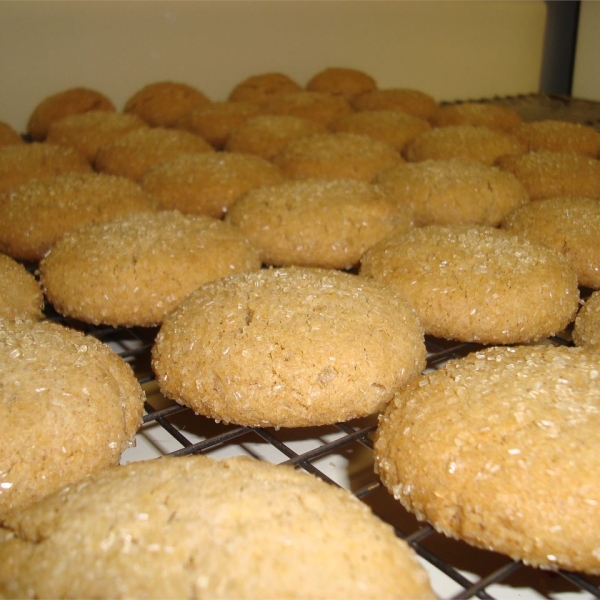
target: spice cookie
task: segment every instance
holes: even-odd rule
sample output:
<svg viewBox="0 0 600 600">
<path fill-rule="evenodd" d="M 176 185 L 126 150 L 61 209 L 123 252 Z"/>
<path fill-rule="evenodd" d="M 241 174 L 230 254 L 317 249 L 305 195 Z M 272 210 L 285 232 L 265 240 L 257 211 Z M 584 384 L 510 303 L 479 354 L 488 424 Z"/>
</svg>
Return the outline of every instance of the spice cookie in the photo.
<svg viewBox="0 0 600 600">
<path fill-rule="evenodd" d="M 185 213 L 202 214 L 218 218 L 223 217 L 229 207 L 248 191 L 258 187 L 282 182 L 284 177 L 279 168 L 270 162 L 258 156 L 240 153 L 213 152 L 181 156 L 173 160 L 168 161 L 150 170 L 139 182 L 146 191 L 159 199 L 166 208 L 178 210 Z"/>
<path fill-rule="evenodd" d="M 560 332 L 573 320 L 578 307 L 579 294 L 576 274 L 560 253 L 505 231 L 490 227 L 461 225 L 449 226 L 430 225 L 391 236 L 369 249 L 362 258 L 360 274 L 386 284 L 392 290 L 406 298 L 416 312 L 426 333 L 442 338 L 489 344 L 508 344 L 534 341 Z"/>
<path fill-rule="evenodd" d="M 0 319 L 40 320 L 43 316 L 44 299 L 40 286 L 34 276 L 26 270 L 24 266 L 5 254 L 0 254 L 0 296 L 2 300 L 0 304 Z"/>
<path fill-rule="evenodd" d="M 359 111 L 370 110 L 388 110 L 404 112 L 427 120 L 431 114 L 437 109 L 438 103 L 432 96 L 420 90 L 404 88 L 388 88 L 386 89 L 378 89 L 362 93 L 356 96 L 351 100 L 351 104 L 354 109 Z"/>
<path fill-rule="evenodd" d="M 0 435 L 2 442 L 0 453 L 0 514 L 22 507 L 77 481 L 91 473 L 116 465 L 123 451 L 133 443 L 135 434 L 141 423 L 145 396 L 130 367 L 108 347 L 94 338 L 55 323 L 26 321 L 11 321 L 0 319 Z"/>
<path fill-rule="evenodd" d="M 356 180 L 307 180 L 286 182 L 253 190 L 247 193 L 230 208 L 226 220 L 243 232 L 253 245 L 261 250 L 264 263 L 277 266 L 299 265 L 328 268 L 351 269 L 369 247 L 395 231 L 411 227 L 411 217 L 408 211 L 400 209 L 384 194 L 368 182 Z"/>
<path fill-rule="evenodd" d="M 91 164 L 83 155 L 72 148 L 48 143 L 35 143 L 10 145 L 0 147 L 0 193 L 7 191 L 21 184 L 34 179 L 40 179 L 70 172 L 83 173 L 88 173 L 93 171 Z"/>
<path fill-rule="evenodd" d="M 252 102 L 261 105 L 280 95 L 297 92 L 302 90 L 302 86 L 287 75 L 282 73 L 270 72 L 251 76 L 241 81 L 233 88 L 228 97 L 229 100 L 234 101 Z"/>
<path fill-rule="evenodd" d="M 491 129 L 503 131 L 509 131 L 522 123 L 522 118 L 518 112 L 512 108 L 487 102 L 464 102 L 462 103 L 439 106 L 429 117 L 429 122 L 435 127 L 443 127 L 457 125 L 464 125 L 485 126 Z"/>
<path fill-rule="evenodd" d="M 83 87 L 75 87 L 58 92 L 45 98 L 35 107 L 30 116 L 27 125 L 27 133 L 35 141 L 45 141 L 50 125 L 54 122 L 67 116 L 84 113 L 90 111 L 104 111 L 115 112 L 116 108 L 112 101 L 105 95 L 97 90 Z"/>
<path fill-rule="evenodd" d="M 20 597 L 137 598 L 230 598 L 345 599 L 350 597 L 435 599 L 426 573 L 410 546 L 394 534 L 393 528 L 376 517 L 367 506 L 349 492 L 289 466 L 276 465 L 241 456 L 218 461 L 200 454 L 142 461 L 110 469 L 7 518 L 0 530 L 0 596 Z"/>
<path fill-rule="evenodd" d="M 374 183 L 400 206 L 412 213 L 415 225 L 420 226 L 431 224 L 450 225 L 465 223 L 497 226 L 504 216 L 516 208 L 528 202 L 529 198 L 525 189 L 515 176 L 492 166 L 455 160 L 427 160 L 415 163 L 403 163 L 381 172 L 374 178 Z"/>
<path fill-rule="evenodd" d="M 327 127 L 341 117 L 354 112 L 349 103 L 344 97 L 319 92 L 313 92 L 306 90 L 277 96 L 263 105 L 264 114 L 287 115 L 305 118 Z"/>
<path fill-rule="evenodd" d="M 191 154 L 209 152 L 214 150 L 212 146 L 202 138 L 186 131 L 159 127 L 148 128 L 144 127 L 128 133 L 100 147 L 95 157 L 94 166 L 97 171 L 126 177 L 138 182 L 146 172 L 156 166 L 185 154 Z"/>
<path fill-rule="evenodd" d="M 218 420 L 251 426 L 296 427 L 329 424 L 379 412 L 389 402 L 394 392 L 424 368 L 426 354 L 421 326 L 406 302 L 379 284 L 341 271 L 292 267 L 232 276 L 207 284 L 192 294 L 164 321 L 152 351 L 152 362 L 159 386 L 164 394 L 199 413 Z"/>
<path fill-rule="evenodd" d="M 594 291 L 586 300 L 578 313 L 574 323 L 573 334 L 573 340 L 576 345 L 596 350 L 600 350 L 600 291 Z"/>
<path fill-rule="evenodd" d="M 0 146 L 19 144 L 25 144 L 25 141 L 22 137 L 12 126 L 7 123 L 0 121 Z"/>
<path fill-rule="evenodd" d="M 525 153 L 526 148 L 517 138 L 506 132 L 490 129 L 489 127 L 470 125 L 454 125 L 445 127 L 433 128 L 420 134 L 407 143 L 403 151 L 403 155 L 409 162 L 416 162 L 429 159 L 438 160 L 454 159 L 491 165 L 501 156 Z"/>
<path fill-rule="evenodd" d="M 500 552 L 534 566 L 600 573 L 597 529 L 594 525 L 600 517 L 600 456 L 597 443 L 600 424 L 600 353 L 562 346 L 538 345 L 490 348 L 450 362 L 438 370 L 418 378 L 397 394 L 379 422 L 374 445 L 376 468 L 385 486 L 406 508 L 441 532 L 479 547 Z"/>
<path fill-rule="evenodd" d="M 330 129 L 335 132 L 346 132 L 367 135 L 391 145 L 400 153 L 407 143 L 414 137 L 425 131 L 431 130 L 431 125 L 424 119 L 406 113 L 380 110 L 382 111 L 364 111 L 351 114 L 341 118 L 332 124 Z"/>
<path fill-rule="evenodd" d="M 342 132 L 338 133 L 326 133 L 307 136 L 291 141 L 273 160 L 287 178 L 294 179 L 356 179 L 370 181 L 381 171 L 404 161 L 401 156 L 391 145 L 366 135 Z"/>
<path fill-rule="evenodd" d="M 177 120 L 192 109 L 210 104 L 211 100 L 201 91 L 191 85 L 185 83 L 169 81 L 159 81 L 144 86 L 133 94 L 126 102 L 123 109 L 125 113 L 137 116 L 150 126 L 174 127 Z"/>
<path fill-rule="evenodd" d="M 592 198 L 565 197 L 532 202 L 508 214 L 501 224 L 504 229 L 550 247 L 563 254 L 573 269 L 577 274 L 579 285 L 596 289 L 600 289 L 600 200 Z"/>
<path fill-rule="evenodd" d="M 53 246 L 40 263 L 40 279 L 47 298 L 61 314 L 94 324 L 106 324 L 116 326 L 153 326 L 159 324 L 166 314 L 194 290 L 206 282 L 238 272 L 256 270 L 261 267 L 259 253 L 248 242 L 239 231 L 220 221 L 207 216 L 186 216 L 174 211 L 157 211 L 148 213 L 139 213 L 77 229 L 65 235 Z"/>
<path fill-rule="evenodd" d="M 553 152 L 541 150 L 529 152 L 524 154 L 499 157 L 495 164 L 500 168 L 514 174 L 524 186 L 531 200 L 569 196 L 591 197 L 600 199 L 600 161 L 580 154 L 564 152 Z"/>
<path fill-rule="evenodd" d="M 0 221 L 0 251 L 20 260 L 31 261 L 40 260 L 52 244 L 66 232 L 87 224 L 106 221 L 121 215 L 154 209 L 158 206 L 156 200 L 149 195 L 136 183 L 124 177 L 92 172 L 88 173 L 68 173 L 25 183 L 9 192 L 0 193 L 0 211 L 3 217 Z"/>
<path fill-rule="evenodd" d="M 286 115 L 260 115 L 249 119 L 231 131 L 225 144 L 225 150 L 231 152 L 238 152 L 256 155 L 270 161 L 292 141 L 305 136 L 317 133 L 326 133 L 327 127 L 305 118 Z"/>
<path fill-rule="evenodd" d="M 377 84 L 374 78 L 363 71 L 354 68 L 334 67 L 329 67 L 315 74 L 307 83 L 306 89 L 310 91 L 322 92 L 345 97 L 349 99 L 359 94 L 371 91 L 377 89 Z"/>
</svg>

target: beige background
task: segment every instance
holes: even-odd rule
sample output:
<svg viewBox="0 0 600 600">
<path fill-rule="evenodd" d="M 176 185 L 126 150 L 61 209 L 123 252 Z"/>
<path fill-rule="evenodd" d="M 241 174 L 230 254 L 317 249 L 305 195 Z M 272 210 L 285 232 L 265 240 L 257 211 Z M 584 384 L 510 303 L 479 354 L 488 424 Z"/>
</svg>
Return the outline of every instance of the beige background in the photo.
<svg viewBox="0 0 600 600">
<path fill-rule="evenodd" d="M 596 0 L 582 0 L 580 8 L 579 27 L 578 31 L 572 91 L 572 96 L 593 100 L 600 101 L 600 2 Z"/>
<path fill-rule="evenodd" d="M 326 66 L 352 66 L 373 74 L 380 87 L 412 87 L 429 92 L 440 101 L 537 92 L 542 60 L 546 8 L 542 0 L 463 1 L 445 0 L 387 1 L 372 0 L 352 1 L 271 0 L 157 1 L 0 1 L 0 118 L 22 131 L 34 106 L 44 97 L 65 88 L 82 85 L 102 90 L 121 108 L 127 98 L 146 83 L 167 79 L 191 83 L 216 100 L 225 98 L 233 86 L 248 75 L 272 71 L 285 72 L 302 84 Z"/>
</svg>

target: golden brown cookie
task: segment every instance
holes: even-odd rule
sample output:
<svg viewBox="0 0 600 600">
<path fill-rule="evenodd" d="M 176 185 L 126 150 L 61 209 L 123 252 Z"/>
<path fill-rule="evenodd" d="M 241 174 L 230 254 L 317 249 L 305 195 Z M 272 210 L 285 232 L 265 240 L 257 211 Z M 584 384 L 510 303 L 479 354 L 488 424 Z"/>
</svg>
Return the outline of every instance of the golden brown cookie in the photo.
<svg viewBox="0 0 600 600">
<path fill-rule="evenodd" d="M 289 93 L 301 91 L 302 87 L 290 77 L 286 74 L 275 72 L 270 72 L 253 75 L 248 77 L 236 84 L 227 98 L 232 101 L 237 101 L 250 102 L 262 105 L 277 96 Z"/>
<path fill-rule="evenodd" d="M 181 156 L 158 166 L 147 173 L 140 182 L 144 189 L 159 199 L 166 208 L 176 209 L 186 213 L 203 214 L 220 218 L 226 213 L 227 209 L 245 193 L 254 188 L 281 182 L 284 178 L 279 168 L 266 160 L 254 155 L 235 153 L 215 152 Z"/>
<path fill-rule="evenodd" d="M 600 289 L 600 200 L 592 198 L 563 197 L 532 202 L 515 210 L 506 216 L 502 223 L 502 228 L 549 247 L 563 254 L 573 269 L 577 274 L 579 285 L 596 289 Z"/>
<path fill-rule="evenodd" d="M 305 118 L 286 115 L 260 115 L 249 119 L 231 131 L 225 145 L 225 150 L 232 152 L 239 152 L 257 155 L 267 160 L 272 160 L 288 143 L 301 137 L 317 133 L 326 133 L 327 127 Z"/>
<path fill-rule="evenodd" d="M 356 180 L 306 180 L 285 182 L 278 185 L 262 187 L 248 192 L 229 209 L 226 220 L 242 231 L 254 246 L 261 249 L 264 264 L 280 266 L 298 265 L 328 268 L 351 269 L 369 247 L 393 232 L 405 229 L 411 226 L 410 212 L 399 208 L 384 194 L 368 182 Z"/>
<path fill-rule="evenodd" d="M 371 110 L 388 110 L 404 112 L 424 119 L 428 119 L 432 112 L 437 109 L 438 103 L 432 96 L 420 90 L 404 88 L 386 88 L 365 92 L 354 97 L 351 102 L 353 108 L 358 111 Z"/>
<path fill-rule="evenodd" d="M 315 92 L 304 90 L 274 97 L 262 106 L 264 114 L 288 115 L 305 118 L 327 127 L 339 118 L 353 112 L 349 103 L 345 98 L 321 92 Z"/>
<path fill-rule="evenodd" d="M 100 147 L 95 157 L 94 166 L 97 171 L 126 177 L 138 182 L 144 174 L 152 168 L 182 155 L 209 152 L 214 150 L 210 144 L 199 136 L 186 131 L 159 127 L 143 127 L 130 132 Z"/>
<path fill-rule="evenodd" d="M 506 132 L 491 129 L 483 126 L 467 125 L 455 125 L 445 127 L 433 128 L 420 134 L 407 143 L 402 154 L 409 162 L 416 162 L 429 159 L 436 160 L 445 160 L 454 159 L 491 165 L 501 156 L 525 153 L 526 148 L 517 138 Z"/>
<path fill-rule="evenodd" d="M 542 150 L 529 152 L 524 154 L 500 157 L 495 164 L 502 169 L 513 173 L 525 187 L 531 200 L 567 196 L 578 196 L 600 198 L 600 161 L 580 154 L 564 152 L 552 152 Z"/>
<path fill-rule="evenodd" d="M 315 134 L 291 141 L 273 160 L 287 178 L 294 179 L 356 179 L 370 181 L 381 171 L 404 161 L 401 156 L 391 145 L 366 135 L 342 132 Z"/>
<path fill-rule="evenodd" d="M 34 141 L 45 141 L 50 125 L 54 122 L 67 116 L 84 113 L 90 111 L 107 111 L 112 112 L 116 111 L 115 105 L 106 95 L 97 90 L 84 87 L 74 87 L 53 94 L 43 99 L 34 109 L 29 118 L 27 126 L 27 132 Z"/>
<path fill-rule="evenodd" d="M 204 106 L 212 102 L 202 91 L 187 83 L 168 81 L 158 81 L 144 86 L 138 90 L 126 101 L 123 109 L 125 113 L 135 115 L 151 126 L 173 127 L 178 119 L 191 110 L 200 106 Z"/>
<path fill-rule="evenodd" d="M 44 298 L 39 284 L 33 275 L 21 264 L 4 254 L 0 254 L 0 318 L 4 319 L 39 320 L 43 317 Z"/>
<path fill-rule="evenodd" d="M 429 122 L 436 127 L 442 127 L 454 125 L 466 125 L 485 126 L 495 130 L 509 131 L 522 123 L 522 118 L 516 110 L 510 107 L 486 102 L 464 102 L 460 103 L 440 106 L 429 116 Z"/>
<path fill-rule="evenodd" d="M 595 291 L 586 299 L 575 320 L 572 334 L 574 343 L 578 346 L 596 350 L 600 350 L 600 291 Z"/>
<path fill-rule="evenodd" d="M 365 72 L 354 68 L 340 67 L 329 67 L 315 74 L 308 82 L 306 86 L 307 90 L 327 93 L 342 96 L 350 99 L 358 94 L 374 90 L 378 87 L 376 81 L 372 76 Z"/>
<path fill-rule="evenodd" d="M 81 173 L 89 173 L 93 170 L 89 161 L 80 153 L 73 148 L 47 143 L 34 142 L 29 144 L 19 144 L 0 147 L 0 193 L 5 192 L 25 182 L 36 179 L 40 179 L 70 172 Z"/>
<path fill-rule="evenodd" d="M 393 528 L 376 517 L 367 506 L 347 491 L 291 467 L 238 456 L 220 461 L 201 455 L 148 460 L 111 469 L 6 519 L 0 535 L 0 596 L 23 597 L 30 593 L 38 597 L 67 598 L 224 598 L 243 600 L 265 598 L 345 600 L 358 592 L 366 599 L 435 599 L 427 575 L 410 546 L 395 535 Z"/>
<path fill-rule="evenodd" d="M 186 215 L 173 211 L 156 211 L 129 215 L 103 223 L 96 223 L 67 233 L 53 245 L 40 264 L 40 278 L 46 297 L 59 313 L 88 323 L 118 326 L 155 326 L 180 302 L 191 292 L 206 282 L 235 273 L 256 270 L 261 267 L 259 253 L 248 242 L 240 232 L 222 221 L 200 215 Z"/>
<path fill-rule="evenodd" d="M 133 443 L 136 431 L 141 424 L 144 394 L 130 367 L 107 346 L 96 339 L 55 323 L 26 321 L 11 321 L 0 319 L 0 436 L 2 443 L 0 450 L 0 515 L 22 507 L 77 481 L 90 474 L 117 464 L 123 451 Z"/>
<path fill-rule="evenodd" d="M 438 370 L 417 378 L 395 396 L 379 423 L 375 444 L 376 468 L 385 486 L 406 508 L 441 532 L 479 547 L 500 552 L 534 566 L 600 573 L 597 529 L 591 525 L 600 519 L 600 456 L 597 445 L 597 433 L 600 426 L 600 353 L 562 346 L 538 345 L 490 348 L 450 362 Z"/>
<path fill-rule="evenodd" d="M 490 227 L 461 225 L 449 226 L 430 225 L 390 236 L 367 251 L 361 262 L 360 275 L 382 282 L 395 292 L 405 297 L 417 313 L 426 333 L 442 338 L 489 344 L 505 344 L 531 342 L 560 332 L 574 319 L 578 306 L 579 293 L 576 274 L 560 253 L 505 231 Z"/>
<path fill-rule="evenodd" d="M 26 142 L 23 138 L 12 126 L 7 123 L 0 121 L 0 146 L 19 144 L 23 144 Z"/>
<path fill-rule="evenodd" d="M 0 193 L 0 251 L 22 260 L 36 261 L 42 258 L 52 244 L 66 232 L 86 224 L 106 221 L 121 215 L 155 209 L 158 203 L 136 183 L 126 178 L 100 173 L 68 173 L 25 183 L 9 192 Z"/>
<path fill-rule="evenodd" d="M 329 424 L 375 413 L 385 406 L 395 392 L 424 368 L 425 352 L 422 330 L 412 310 L 405 301 L 379 284 L 341 271 L 292 267 L 232 276 L 205 285 L 189 296 L 164 321 L 152 352 L 153 366 L 161 392 L 199 413 L 218 420 L 252 426 L 294 427 Z"/>
<path fill-rule="evenodd" d="M 399 205 L 412 213 L 415 225 L 420 226 L 431 224 L 449 225 L 465 223 L 497 226 L 503 217 L 516 208 L 528 202 L 529 198 L 525 189 L 515 176 L 492 166 L 455 160 L 428 160 L 420 162 L 400 164 L 379 173 L 373 182 Z"/>
</svg>

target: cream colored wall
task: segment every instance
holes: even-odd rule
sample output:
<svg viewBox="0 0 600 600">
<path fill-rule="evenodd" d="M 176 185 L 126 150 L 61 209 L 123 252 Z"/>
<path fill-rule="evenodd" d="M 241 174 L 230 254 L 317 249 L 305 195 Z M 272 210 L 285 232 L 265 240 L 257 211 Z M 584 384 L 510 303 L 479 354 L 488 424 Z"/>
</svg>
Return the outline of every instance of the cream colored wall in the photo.
<svg viewBox="0 0 600 600">
<path fill-rule="evenodd" d="M 591 100 L 600 101 L 600 3 L 596 0 L 583 0 L 580 7 L 579 23 L 573 79 L 572 95 L 576 97 Z"/>
<path fill-rule="evenodd" d="M 303 84 L 315 73 L 328 66 L 351 66 L 372 73 L 380 87 L 411 87 L 421 89 L 442 100 L 535 92 L 538 88 L 542 59 L 545 13 L 543 0 L 464 1 L 444 0 L 414 1 L 344 0 L 322 1 L 301 0 L 259 1 L 250 0 L 178 1 L 16 1 L 0 1 L 0 118 L 22 131 L 35 104 L 45 96 L 69 87 L 83 85 L 104 91 L 120 108 L 128 97 L 144 84 L 165 79 L 188 82 L 198 87 L 215 100 L 224 98 L 236 83 L 249 75 L 272 71 L 284 72 Z"/>
</svg>

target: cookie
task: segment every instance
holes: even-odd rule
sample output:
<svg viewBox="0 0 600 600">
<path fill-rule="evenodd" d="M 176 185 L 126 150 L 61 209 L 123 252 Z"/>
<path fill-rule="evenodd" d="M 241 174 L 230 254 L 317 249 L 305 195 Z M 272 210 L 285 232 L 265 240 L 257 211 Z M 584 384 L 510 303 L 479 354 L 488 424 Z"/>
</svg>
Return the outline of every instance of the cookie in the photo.
<svg viewBox="0 0 600 600">
<path fill-rule="evenodd" d="M 192 109 L 210 104 L 211 100 L 201 91 L 195 87 L 186 83 L 170 81 L 157 81 L 144 86 L 127 99 L 123 109 L 125 113 L 137 116 L 150 126 L 174 127 L 177 120 Z"/>
<path fill-rule="evenodd" d="M 286 115 L 260 115 L 249 119 L 231 131 L 225 144 L 225 150 L 231 152 L 238 152 L 257 155 L 267 160 L 273 160 L 276 155 L 284 149 L 287 144 L 296 139 L 317 133 L 326 133 L 327 127 L 305 118 Z"/>
<path fill-rule="evenodd" d="M 575 320 L 572 334 L 575 345 L 596 350 L 600 350 L 600 291 L 595 291 L 586 299 Z"/>
<path fill-rule="evenodd" d="M 279 185 L 267 186 L 250 191 L 234 204 L 227 213 L 226 220 L 242 231 L 254 246 L 260 249 L 265 264 L 279 266 L 297 265 L 327 268 L 350 269 L 355 266 L 368 248 L 394 231 L 406 229 L 411 226 L 411 217 L 408 211 L 400 209 L 384 194 L 368 182 L 356 180 L 307 180 L 285 182 Z"/>
<path fill-rule="evenodd" d="M 528 151 L 546 150 L 556 152 L 572 152 L 593 158 L 600 158 L 600 133 L 592 127 L 578 123 L 550 119 L 523 123 L 511 132 L 526 145 Z"/>
<path fill-rule="evenodd" d="M 288 115 L 305 118 L 327 127 L 342 116 L 352 113 L 353 111 L 348 101 L 343 97 L 320 92 L 314 92 L 306 90 L 279 95 L 262 105 L 265 114 Z"/>
<path fill-rule="evenodd" d="M 91 164 L 84 156 L 73 148 L 47 143 L 35 143 L 0 146 L 0 194 L 29 181 L 71 172 L 80 173 L 88 173 L 93 171 Z"/>
<path fill-rule="evenodd" d="M 159 127 L 148 128 L 144 127 L 128 133 L 100 147 L 95 157 L 94 166 L 97 171 L 125 177 L 138 182 L 144 174 L 152 168 L 182 155 L 209 152 L 214 150 L 210 144 L 199 136 L 186 131 Z"/>
<path fill-rule="evenodd" d="M 0 211 L 3 217 L 0 221 L 0 251 L 20 260 L 35 261 L 40 260 L 54 242 L 66 232 L 90 223 L 106 221 L 121 215 L 155 209 L 158 203 L 136 183 L 124 177 L 92 172 L 88 173 L 68 173 L 25 183 L 9 192 L 0 193 Z"/>
<path fill-rule="evenodd" d="M 261 265 L 258 251 L 252 247 L 239 231 L 220 221 L 207 216 L 185 216 L 175 211 L 157 211 L 148 213 L 139 213 L 77 229 L 65 235 L 53 245 L 39 265 L 40 278 L 47 300 L 62 314 L 88 323 L 118 326 L 153 326 L 159 324 L 167 313 L 196 288 L 209 281 L 235 273 L 259 269 Z"/>
<path fill-rule="evenodd" d="M 471 163 L 455 160 L 428 160 L 415 163 L 403 163 L 381 172 L 374 178 L 374 183 L 400 206 L 412 213 L 415 225 L 420 226 L 432 224 L 446 225 L 467 224 L 498 225 L 505 215 L 530 201 L 524 187 L 515 176 L 496 167 L 475 163 Z"/>
<path fill-rule="evenodd" d="M 271 464 L 240 456 L 219 461 L 200 455 L 141 461 L 111 469 L 4 520 L 5 541 L 0 542 L 0 594 L 4 596 L 134 598 L 233 598 L 344 599 L 360 593 L 364 598 L 396 598 L 435 599 L 426 573 L 410 546 L 395 535 L 393 528 L 376 517 L 367 506 L 349 492 L 289 466 Z"/>
<path fill-rule="evenodd" d="M 600 161 L 580 154 L 563 152 L 553 152 L 541 150 L 529 152 L 524 154 L 500 157 L 495 163 L 499 168 L 511 172 L 519 179 L 526 189 L 531 200 L 568 196 L 580 196 L 600 199 Z"/>
<path fill-rule="evenodd" d="M 162 393 L 201 414 L 217 420 L 251 426 L 296 427 L 329 424 L 375 413 L 382 410 L 395 392 L 424 368 L 425 350 L 422 330 L 412 310 L 405 301 L 377 283 L 341 271 L 292 267 L 231 276 L 205 285 L 189 296 L 164 320 L 152 351 L 152 364 Z"/>
<path fill-rule="evenodd" d="M 438 102 L 430 95 L 420 90 L 405 88 L 385 88 L 365 92 L 356 96 L 351 100 L 351 104 L 354 109 L 359 111 L 370 110 L 388 110 L 404 112 L 420 118 L 427 119 L 438 108 Z"/>
<path fill-rule="evenodd" d="M 505 231 L 490 227 L 461 225 L 450 226 L 430 225 L 391 236 L 369 249 L 362 258 L 359 275 L 382 282 L 409 302 L 416 312 L 426 333 L 442 338 L 488 344 L 509 344 L 535 341 L 560 332 L 574 319 L 578 306 L 579 293 L 576 274 L 560 253 Z"/>
<path fill-rule="evenodd" d="M 532 202 L 508 214 L 502 223 L 502 228 L 549 247 L 563 254 L 573 269 L 577 274 L 579 285 L 596 289 L 600 289 L 600 202 L 593 198 L 563 197 Z"/>
<path fill-rule="evenodd" d="M 147 127 L 146 123 L 136 115 L 103 111 L 90 111 L 85 113 L 68 116 L 56 121 L 50 125 L 46 138 L 48 142 L 73 148 L 85 156 L 90 163 L 94 162 L 99 148 L 125 134 L 137 129 Z"/>
<path fill-rule="evenodd" d="M 395 396 L 378 425 L 374 449 L 376 468 L 385 486 L 401 504 L 421 519 L 429 521 L 437 530 L 479 547 L 500 552 L 537 567 L 600 573 L 597 529 L 592 525 L 600 518 L 600 457 L 597 446 L 597 432 L 600 425 L 600 353 L 562 346 L 538 345 L 490 348 L 450 362 L 438 370 L 418 378 Z"/>
<path fill-rule="evenodd" d="M 219 218 L 223 217 L 229 207 L 249 190 L 264 185 L 276 184 L 283 181 L 284 177 L 279 168 L 270 162 L 258 156 L 239 153 L 215 152 L 181 156 L 158 166 L 147 173 L 139 182 L 146 191 L 159 199 L 166 208 L 178 210 L 185 213 L 203 214 Z"/>
<path fill-rule="evenodd" d="M 315 74 L 308 82 L 306 86 L 306 90 L 332 94 L 342 96 L 349 99 L 359 94 L 371 91 L 377 89 L 377 85 L 376 81 L 372 76 L 365 72 L 354 68 L 340 67 L 329 67 Z"/>
<path fill-rule="evenodd" d="M 34 276 L 21 264 L 4 254 L 0 254 L 0 296 L 2 300 L 0 304 L 0 319 L 40 320 L 43 316 L 44 299 L 40 286 Z"/>
<path fill-rule="evenodd" d="M 340 132 L 317 134 L 300 138 L 292 141 L 273 159 L 273 163 L 279 167 L 284 175 L 291 179 L 356 179 L 370 181 L 381 171 L 404 161 L 399 153 L 390 145 L 369 136 L 351 133 Z"/>
<path fill-rule="evenodd" d="M 231 91 L 228 97 L 229 101 L 237 101 L 250 102 L 261 105 L 280 95 L 301 91 L 302 87 L 288 75 L 276 72 L 269 72 L 250 76 L 237 83 Z"/>
<path fill-rule="evenodd" d="M 104 94 L 97 90 L 84 87 L 76 87 L 66 89 L 48 96 L 36 105 L 29 118 L 27 125 L 27 134 L 35 141 L 45 141 L 50 125 L 54 122 L 67 116 L 84 113 L 90 111 L 104 111 L 115 112 L 116 108 L 113 102 Z"/>
<path fill-rule="evenodd" d="M 461 103 L 440 106 L 429 116 L 429 122 L 435 127 L 443 127 L 457 125 L 464 125 L 485 126 L 494 130 L 509 131 L 522 123 L 522 118 L 516 110 L 510 107 L 495 104 L 488 102 L 463 102 Z"/>
<path fill-rule="evenodd" d="M 12 126 L 7 123 L 0 121 L 0 146 L 19 144 L 23 144 L 26 142 L 23 138 Z"/>
<path fill-rule="evenodd" d="M 406 113 L 380 110 L 382 111 L 364 111 L 351 114 L 341 118 L 332 124 L 330 129 L 335 132 L 346 132 L 367 135 L 389 144 L 400 152 L 411 139 L 424 131 L 428 131 L 431 127 L 427 120 Z"/>
<path fill-rule="evenodd" d="M 3 443 L 0 452 L 0 516 L 27 505 L 81 479 L 90 474 L 117 464 L 123 451 L 133 443 L 136 431 L 141 424 L 144 394 L 130 367 L 107 346 L 96 339 L 55 323 L 0 320 L 0 435 Z"/>
<path fill-rule="evenodd" d="M 488 128 L 483 126 L 467 125 L 455 125 L 445 127 L 433 128 L 420 134 L 407 143 L 403 151 L 403 155 L 409 162 L 416 162 L 429 159 L 436 160 L 443 160 L 454 159 L 491 165 L 500 157 L 507 155 L 522 154 L 527 149 L 520 141 L 509 133 Z"/>
</svg>

